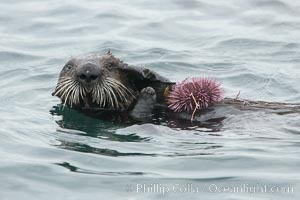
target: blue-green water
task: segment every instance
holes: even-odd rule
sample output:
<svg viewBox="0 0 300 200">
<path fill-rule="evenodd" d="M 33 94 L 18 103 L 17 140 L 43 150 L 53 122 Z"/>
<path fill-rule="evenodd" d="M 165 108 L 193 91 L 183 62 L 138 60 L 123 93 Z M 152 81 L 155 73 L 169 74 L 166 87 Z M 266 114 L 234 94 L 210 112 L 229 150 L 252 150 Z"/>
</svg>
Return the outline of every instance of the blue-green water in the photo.
<svg viewBox="0 0 300 200">
<path fill-rule="evenodd" d="M 241 1 L 227 0 L 210 1 L 182 0 L 147 1 L 143 0 L 90 1 L 76 0 L 72 1 L 2 0 L 0 4 L 0 185 L 0 200 L 39 199 L 64 199 L 68 200 L 105 199 L 290 199 L 300 199 L 300 114 L 279 115 L 260 112 L 229 116 L 215 127 L 191 127 L 183 129 L 151 124 L 128 125 L 111 123 L 91 118 L 72 110 L 66 109 L 62 112 L 54 112 L 60 100 L 51 96 L 61 68 L 70 57 L 93 52 L 104 53 L 109 49 L 127 63 L 149 67 L 176 82 L 190 76 L 209 76 L 221 81 L 227 97 L 235 97 L 240 89 L 242 98 L 259 100 L 300 103 L 300 2 L 292 0 L 245 0 Z M 268 189 L 252 191 L 254 186 Z M 290 191 L 275 191 L 284 187 Z M 245 188 L 234 192 L 234 187 Z"/>
</svg>

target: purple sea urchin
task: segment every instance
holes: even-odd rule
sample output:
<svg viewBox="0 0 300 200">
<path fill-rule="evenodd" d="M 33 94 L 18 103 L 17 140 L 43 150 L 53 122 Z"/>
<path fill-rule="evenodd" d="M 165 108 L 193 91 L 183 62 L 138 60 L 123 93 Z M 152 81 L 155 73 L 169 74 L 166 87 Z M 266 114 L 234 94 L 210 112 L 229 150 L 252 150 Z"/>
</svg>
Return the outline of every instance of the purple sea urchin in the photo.
<svg viewBox="0 0 300 200">
<path fill-rule="evenodd" d="M 223 92 L 220 86 L 221 84 L 212 79 L 195 77 L 190 79 L 186 79 L 180 83 L 176 84 L 169 93 L 167 101 L 168 101 L 168 106 L 172 111 L 177 112 L 184 112 L 182 111 L 192 112 L 192 118 L 193 120 L 196 110 L 201 110 L 206 108 L 218 102 L 220 102 L 223 98 Z"/>
</svg>

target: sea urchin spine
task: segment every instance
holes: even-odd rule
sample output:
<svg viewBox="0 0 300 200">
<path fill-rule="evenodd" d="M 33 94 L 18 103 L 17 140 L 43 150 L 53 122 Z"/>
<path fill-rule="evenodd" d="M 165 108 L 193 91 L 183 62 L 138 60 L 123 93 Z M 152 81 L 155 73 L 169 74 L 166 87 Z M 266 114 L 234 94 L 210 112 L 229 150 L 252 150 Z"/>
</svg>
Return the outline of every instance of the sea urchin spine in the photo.
<svg viewBox="0 0 300 200">
<path fill-rule="evenodd" d="M 221 88 L 221 84 L 212 79 L 195 77 L 190 79 L 186 79 L 180 83 L 176 84 L 169 93 L 167 100 L 168 106 L 172 111 L 177 112 L 181 112 L 185 111 L 189 112 L 193 112 L 191 120 L 193 120 L 196 110 L 202 110 L 216 103 L 221 101 L 223 98 L 223 92 Z"/>
</svg>

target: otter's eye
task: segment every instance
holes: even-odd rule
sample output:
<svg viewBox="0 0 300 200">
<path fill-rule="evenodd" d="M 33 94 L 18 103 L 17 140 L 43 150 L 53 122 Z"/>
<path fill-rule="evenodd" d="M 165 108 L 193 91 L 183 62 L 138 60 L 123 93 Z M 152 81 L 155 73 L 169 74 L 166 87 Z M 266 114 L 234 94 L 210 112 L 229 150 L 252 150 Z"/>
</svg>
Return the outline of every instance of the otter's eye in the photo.
<svg viewBox="0 0 300 200">
<path fill-rule="evenodd" d="M 72 67 L 72 65 L 70 64 L 67 65 L 67 70 L 70 70 Z"/>
</svg>

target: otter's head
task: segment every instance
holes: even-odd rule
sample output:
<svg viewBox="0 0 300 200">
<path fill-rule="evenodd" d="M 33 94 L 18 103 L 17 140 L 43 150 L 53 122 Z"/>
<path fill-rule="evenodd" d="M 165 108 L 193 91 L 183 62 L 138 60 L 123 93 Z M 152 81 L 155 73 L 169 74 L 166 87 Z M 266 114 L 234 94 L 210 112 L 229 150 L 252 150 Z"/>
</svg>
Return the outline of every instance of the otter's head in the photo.
<svg viewBox="0 0 300 200">
<path fill-rule="evenodd" d="M 133 91 L 127 86 L 126 81 L 119 72 L 118 68 L 122 67 L 123 63 L 109 53 L 102 55 L 89 55 L 89 56 L 73 58 L 66 63 L 61 72 L 59 78 L 56 88 L 52 95 L 59 97 L 64 105 L 71 107 L 82 108 L 82 107 L 89 108 L 101 108 L 120 109 L 128 107 L 135 97 Z"/>
</svg>

